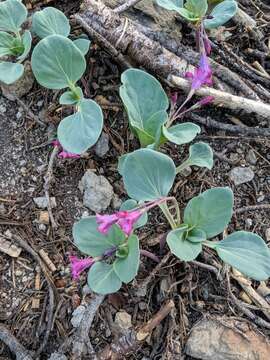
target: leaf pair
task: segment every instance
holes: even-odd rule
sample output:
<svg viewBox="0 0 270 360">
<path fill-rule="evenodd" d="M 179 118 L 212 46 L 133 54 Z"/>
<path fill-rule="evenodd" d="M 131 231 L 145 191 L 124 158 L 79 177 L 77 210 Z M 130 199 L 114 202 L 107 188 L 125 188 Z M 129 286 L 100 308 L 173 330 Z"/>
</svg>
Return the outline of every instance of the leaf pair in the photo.
<svg viewBox="0 0 270 360">
<path fill-rule="evenodd" d="M 144 147 L 151 145 L 151 147 L 157 148 L 168 140 L 178 145 L 181 145 L 192 141 L 200 131 L 200 126 L 188 122 L 167 128 L 165 124 L 169 121 L 167 112 L 169 107 L 169 100 L 159 81 L 146 72 L 138 69 L 129 69 L 124 72 L 121 77 L 122 85 L 120 88 L 120 96 L 125 106 L 128 116 L 131 128 L 135 134 L 139 139 L 141 146 Z"/>
<path fill-rule="evenodd" d="M 188 0 L 184 2 L 183 0 L 156 0 L 157 4 L 162 7 L 168 10 L 172 10 L 177 12 L 188 21 L 197 22 L 205 17 L 208 9 L 208 4 L 207 0 Z M 232 0 L 225 0 L 213 8 L 208 17 L 204 20 L 204 24 L 205 28 L 215 28 L 224 24 L 232 18 L 235 14 L 237 10 L 237 5 L 236 1 Z"/>
<path fill-rule="evenodd" d="M 206 191 L 193 199 L 189 202 L 184 212 L 184 223 L 177 229 L 170 231 L 167 237 L 167 242 L 170 249 L 179 259 L 186 261 L 190 261 L 196 258 L 202 250 L 202 244 L 215 249 L 220 258 L 246 275 L 257 280 L 266 280 L 270 275 L 270 252 L 265 243 L 258 235 L 242 231 L 237 232 L 230 235 L 223 240 L 215 243 L 206 240 L 212 238 L 221 233 L 229 223 L 233 212 L 233 194 L 230 188 L 215 188 Z"/>
<path fill-rule="evenodd" d="M 0 58 L 6 56 L 16 58 L 17 63 L 9 61 L 4 61 L 0 62 L 0 81 L 1 81 L 8 85 L 13 83 L 19 79 L 23 74 L 24 68 L 21 62 L 23 62 L 31 50 L 32 38 L 30 31 L 25 31 L 21 36 L 21 25 L 27 20 L 27 9 L 19 0 L 6 0 L 1 2 L 0 3 Z"/>
<path fill-rule="evenodd" d="M 65 151 L 76 154 L 81 154 L 96 143 L 101 133 L 103 125 L 103 117 L 102 110 L 96 102 L 84 98 L 82 89 L 75 84 L 83 77 L 86 67 L 86 62 L 84 56 L 88 51 L 90 43 L 89 40 L 83 38 L 73 41 L 68 38 L 70 31 L 70 26 L 68 20 L 62 12 L 54 8 L 49 7 L 36 13 L 33 18 L 33 30 L 42 39 L 35 48 L 32 55 L 32 67 L 36 80 L 43 86 L 50 89 L 63 89 L 70 88 L 60 98 L 60 104 L 65 105 L 76 105 L 77 110 L 74 114 L 67 117 L 62 120 L 58 128 L 58 138 Z"/>
<path fill-rule="evenodd" d="M 101 234 L 97 229 L 96 217 L 88 217 L 90 218 L 85 218 L 74 224 L 73 231 L 73 235 L 75 243 L 79 250 L 88 255 L 101 258 L 90 268 L 88 275 L 88 283 L 90 288 L 95 292 L 102 294 L 106 294 L 115 292 L 119 290 L 122 284 L 122 282 L 127 283 L 134 279 L 138 272 L 140 255 L 139 246 L 139 240 L 137 236 L 132 234 L 128 239 L 122 231 L 117 225 L 113 225 L 108 234 L 108 235 Z M 108 253 L 112 255 L 113 259 L 105 258 Z"/>
</svg>

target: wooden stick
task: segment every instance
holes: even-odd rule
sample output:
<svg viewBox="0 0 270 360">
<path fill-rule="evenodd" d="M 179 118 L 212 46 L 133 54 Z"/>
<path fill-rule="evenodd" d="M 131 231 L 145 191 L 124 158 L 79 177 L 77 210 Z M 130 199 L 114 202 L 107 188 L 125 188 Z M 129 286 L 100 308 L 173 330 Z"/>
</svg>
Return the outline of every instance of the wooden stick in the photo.
<svg viewBox="0 0 270 360">
<path fill-rule="evenodd" d="M 22 345 L 19 342 L 11 332 L 5 326 L 0 324 L 0 340 L 6 344 L 9 348 L 11 352 L 15 353 L 16 357 L 16 360 L 33 360 L 33 359 L 27 349 Z"/>
<path fill-rule="evenodd" d="M 123 12 L 127 10 L 138 3 L 138 2 L 142 0 L 129 0 L 125 2 L 121 5 L 115 9 L 113 11 L 118 14 Z"/>
</svg>

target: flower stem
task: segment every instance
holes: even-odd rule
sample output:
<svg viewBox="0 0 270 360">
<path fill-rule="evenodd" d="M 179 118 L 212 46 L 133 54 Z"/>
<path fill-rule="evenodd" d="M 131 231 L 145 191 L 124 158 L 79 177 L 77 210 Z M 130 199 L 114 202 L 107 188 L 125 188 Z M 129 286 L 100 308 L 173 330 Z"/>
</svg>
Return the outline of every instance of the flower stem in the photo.
<svg viewBox="0 0 270 360">
<path fill-rule="evenodd" d="M 177 224 L 176 224 L 174 219 L 168 207 L 167 202 L 166 203 L 160 204 L 159 205 L 160 208 L 164 215 L 168 221 L 172 229 L 176 229 L 177 228 Z"/>
<path fill-rule="evenodd" d="M 158 263 L 160 262 L 160 260 L 156 255 L 149 251 L 145 250 L 140 250 L 140 254 L 143 256 L 147 257 Z"/>
<path fill-rule="evenodd" d="M 176 174 L 178 174 L 185 169 L 190 166 L 190 164 L 188 160 L 187 158 L 187 160 L 182 163 L 182 164 L 177 167 L 176 168 Z"/>
</svg>

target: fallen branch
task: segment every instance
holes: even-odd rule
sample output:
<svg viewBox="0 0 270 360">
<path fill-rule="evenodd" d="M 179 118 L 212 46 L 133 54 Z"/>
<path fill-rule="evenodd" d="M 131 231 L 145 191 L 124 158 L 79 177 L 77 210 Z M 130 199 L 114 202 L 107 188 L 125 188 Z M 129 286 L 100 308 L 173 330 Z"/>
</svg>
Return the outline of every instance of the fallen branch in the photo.
<svg viewBox="0 0 270 360">
<path fill-rule="evenodd" d="M 124 335 L 115 342 L 110 345 L 106 346 L 104 350 L 103 350 L 97 355 L 99 360 L 113 360 L 126 359 L 128 354 L 131 352 L 135 352 L 139 348 L 141 344 L 161 322 L 164 319 L 168 316 L 175 306 L 173 301 L 169 300 L 157 313 L 153 318 L 149 320 L 147 324 L 137 330 L 131 329 Z"/>
<path fill-rule="evenodd" d="M 242 97 L 236 96 L 213 88 L 207 87 L 201 87 L 200 89 L 196 90 L 195 94 L 202 97 L 209 96 L 214 96 L 213 104 L 233 110 L 243 110 L 247 113 L 252 114 L 257 114 L 262 117 L 266 118 L 270 116 L 270 105 L 266 104 L 262 102 L 249 99 Z M 187 93 L 190 91 L 190 82 L 187 80 L 173 75 L 169 77 L 169 81 L 175 86 L 180 88 Z"/>
<path fill-rule="evenodd" d="M 119 53 L 125 55 L 147 69 L 156 73 L 164 79 L 173 81 L 175 86 L 179 87 L 187 93 L 190 89 L 190 82 L 180 77 L 188 70 L 193 70 L 193 68 L 184 57 L 177 56 L 160 45 L 160 43 L 152 40 L 140 31 L 140 27 L 135 24 L 130 20 L 127 21 L 125 17 L 122 18 L 111 9 L 98 0 L 86 0 L 83 5 L 81 13 L 74 16 L 75 20 L 79 24 L 91 35 L 90 27 L 115 48 Z M 210 88 L 203 88 L 198 91 L 196 95 L 203 96 L 213 95 L 217 97 L 215 104 L 235 110 L 243 110 L 250 114 L 256 114 L 265 118 L 270 118 L 270 106 L 261 102 L 248 99 Z"/>
<path fill-rule="evenodd" d="M 200 116 L 194 113 L 189 113 L 189 119 L 194 122 L 204 125 L 208 127 L 235 133 L 245 135 L 264 137 L 270 136 L 270 128 L 256 128 L 244 126 L 240 126 L 232 125 L 220 122 L 217 121 L 209 117 L 210 116 L 204 117 Z"/>
<path fill-rule="evenodd" d="M 126 1 L 121 5 L 115 9 L 114 8 L 114 12 L 119 13 L 121 13 L 127 10 L 138 3 L 138 2 L 142 0 L 129 0 L 127 1 Z"/>
<path fill-rule="evenodd" d="M 11 352 L 13 352 L 16 356 L 16 360 L 33 360 L 33 358 L 25 347 L 19 343 L 15 336 L 4 326 L 0 324 L 0 340 L 6 344 L 9 348 Z"/>
</svg>

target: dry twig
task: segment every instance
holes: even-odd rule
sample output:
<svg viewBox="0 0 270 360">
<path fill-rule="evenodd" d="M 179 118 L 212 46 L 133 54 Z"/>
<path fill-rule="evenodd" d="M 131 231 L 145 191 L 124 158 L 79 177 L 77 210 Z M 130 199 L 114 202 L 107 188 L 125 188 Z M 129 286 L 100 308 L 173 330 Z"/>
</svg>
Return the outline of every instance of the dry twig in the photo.
<svg viewBox="0 0 270 360">
<path fill-rule="evenodd" d="M 18 342 L 18 341 L 12 333 L 4 326 L 0 324 L 0 340 L 6 344 L 9 348 L 11 352 L 15 353 L 16 357 L 16 360 L 33 360 L 32 356 L 30 354 L 26 348 Z"/>
</svg>

